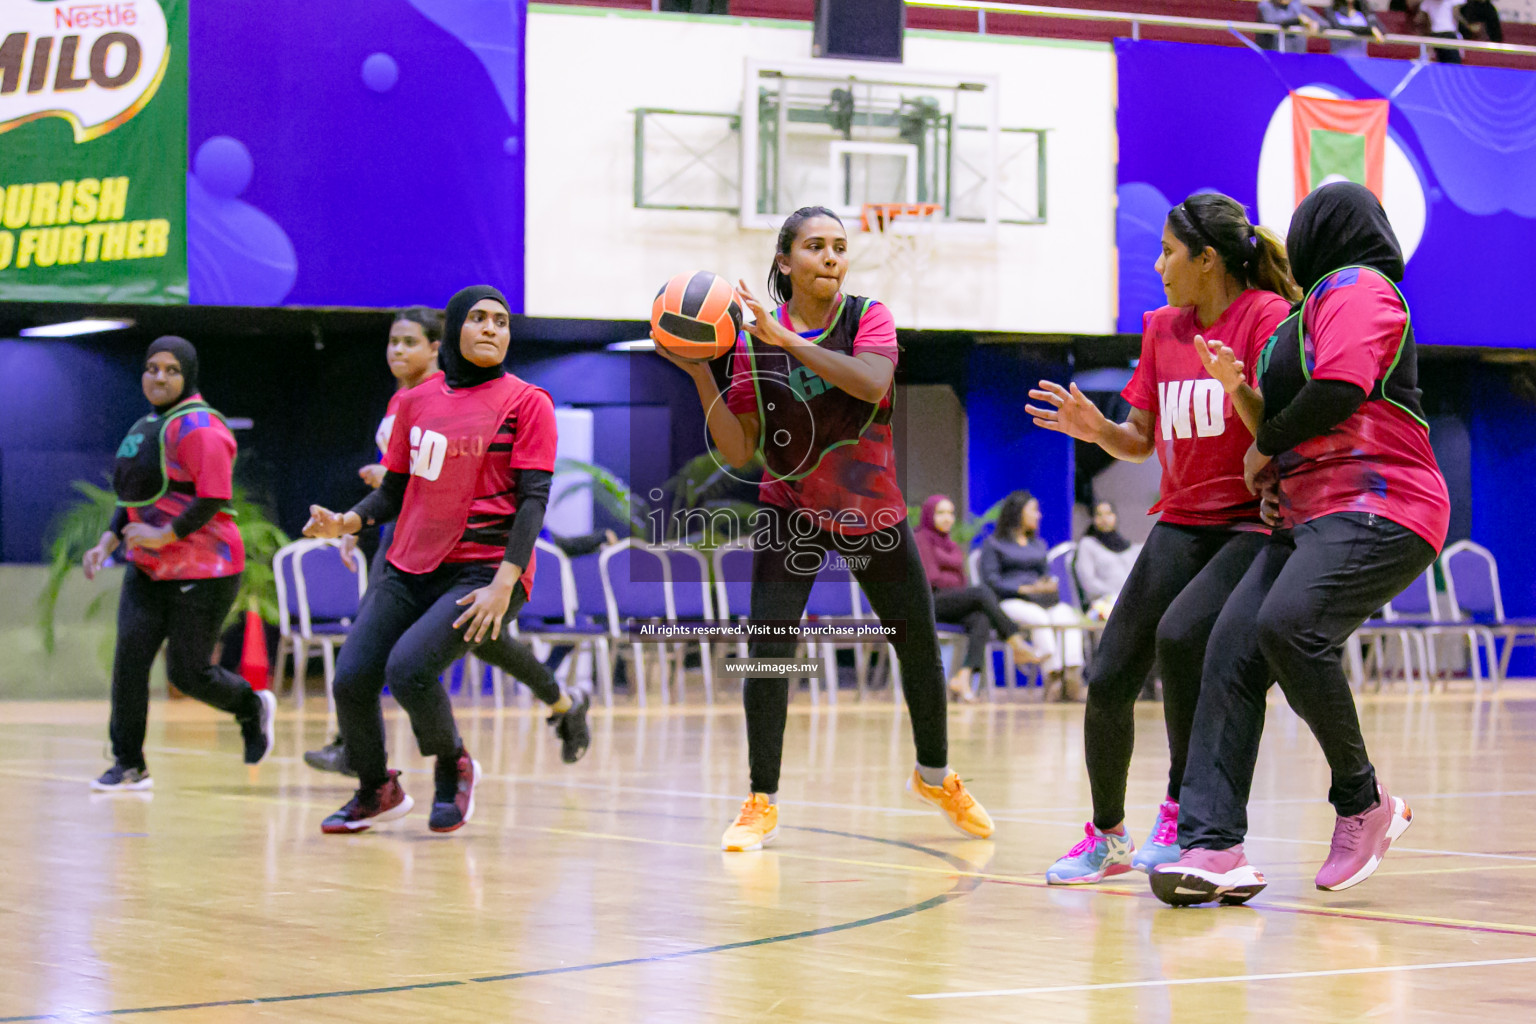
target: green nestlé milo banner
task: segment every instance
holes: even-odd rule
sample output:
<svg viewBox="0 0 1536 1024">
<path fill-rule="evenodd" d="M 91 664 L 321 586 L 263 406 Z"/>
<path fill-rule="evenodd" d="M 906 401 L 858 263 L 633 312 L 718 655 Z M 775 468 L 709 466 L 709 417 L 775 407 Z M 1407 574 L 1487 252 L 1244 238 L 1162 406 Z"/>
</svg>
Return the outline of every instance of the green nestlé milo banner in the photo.
<svg viewBox="0 0 1536 1024">
<path fill-rule="evenodd" d="M 187 0 L 0 0 L 0 265 L 0 300 L 176 303 L 188 300 L 185 236 L 185 168 Z"/>
</svg>

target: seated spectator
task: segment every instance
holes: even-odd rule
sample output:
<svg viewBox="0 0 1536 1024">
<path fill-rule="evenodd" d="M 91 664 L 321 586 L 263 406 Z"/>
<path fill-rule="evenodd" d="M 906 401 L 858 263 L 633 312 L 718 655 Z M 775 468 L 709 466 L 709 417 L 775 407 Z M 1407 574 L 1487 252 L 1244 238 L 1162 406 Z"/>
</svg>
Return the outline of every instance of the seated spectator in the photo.
<svg viewBox="0 0 1536 1024">
<path fill-rule="evenodd" d="M 1323 19 L 1298 0 L 1259 0 L 1259 20 L 1268 24 L 1292 28 L 1302 28 L 1308 36 L 1314 34 L 1324 27 Z M 1264 49 L 1296 53 L 1306 53 L 1306 38 L 1289 33 L 1276 35 L 1266 33 L 1256 36 L 1256 44 Z"/>
<path fill-rule="evenodd" d="M 1457 8 L 1463 5 L 1464 0 L 1419 0 L 1414 22 L 1418 32 L 1431 37 L 1455 39 L 1460 38 Z M 1464 62 L 1460 49 L 1436 48 L 1434 52 L 1436 60 L 1441 63 L 1458 64 Z"/>
<path fill-rule="evenodd" d="M 1371 10 L 1366 0 L 1333 0 L 1332 5 L 1325 15 L 1329 28 L 1352 33 L 1357 38 L 1348 40 L 1335 39 L 1330 41 L 1330 52 L 1337 55 L 1366 56 L 1368 51 L 1366 38 L 1370 37 L 1379 43 L 1384 41 L 1384 31 L 1378 18 Z"/>
<path fill-rule="evenodd" d="M 923 505 L 920 522 L 915 534 L 917 547 L 933 596 L 936 622 L 965 625 L 968 640 L 964 661 L 951 675 L 948 686 L 955 698 L 968 703 L 976 700 L 974 685 L 975 674 L 983 667 L 987 644 L 994 633 L 1009 645 L 1016 663 L 1032 664 L 1041 660 L 1019 633 L 1019 627 L 1001 608 L 995 594 L 987 587 L 969 585 L 965 564 L 965 552 L 950 536 L 956 517 L 955 505 L 946 495 L 931 496 Z"/>
<path fill-rule="evenodd" d="M 1055 627 L 1078 625 L 1082 622 L 1081 612 L 1062 602 L 1059 579 L 1050 573 L 1048 550 L 1038 533 L 1041 516 L 1039 504 L 1027 491 L 1014 491 L 1003 503 L 995 532 L 984 543 L 980 560 L 980 577 L 999 599 L 1000 606 L 1017 624 L 1032 628 L 1030 645 L 1039 656 L 1048 681 L 1047 700 L 1057 693 L 1067 700 L 1083 700 L 1081 672 L 1084 661 L 1082 630 L 1062 629 L 1059 644 Z"/>
<path fill-rule="evenodd" d="M 1503 39 L 1501 20 L 1495 5 L 1489 0 L 1468 0 L 1461 7 L 1459 13 L 1463 37 L 1472 40 L 1502 43 Z"/>
<path fill-rule="evenodd" d="M 1095 504 L 1090 527 L 1078 543 L 1075 567 L 1079 588 L 1085 600 L 1100 617 L 1106 618 L 1127 578 L 1143 545 L 1132 543 L 1119 532 L 1117 512 L 1111 502 L 1101 501 Z"/>
</svg>

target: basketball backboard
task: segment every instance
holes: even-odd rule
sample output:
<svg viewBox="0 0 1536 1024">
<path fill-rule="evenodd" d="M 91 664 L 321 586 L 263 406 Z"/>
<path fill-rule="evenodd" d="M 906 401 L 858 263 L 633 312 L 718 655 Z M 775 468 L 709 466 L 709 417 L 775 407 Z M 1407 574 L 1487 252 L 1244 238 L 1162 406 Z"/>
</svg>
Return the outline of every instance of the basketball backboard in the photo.
<svg viewBox="0 0 1536 1024">
<path fill-rule="evenodd" d="M 933 72 L 845 61 L 767 62 L 748 59 L 741 113 L 740 221 L 744 228 L 776 228 L 795 208 L 828 205 L 846 219 L 856 218 L 867 203 L 939 203 L 938 228 L 994 229 L 999 219 L 1000 135 L 997 77 Z"/>
</svg>

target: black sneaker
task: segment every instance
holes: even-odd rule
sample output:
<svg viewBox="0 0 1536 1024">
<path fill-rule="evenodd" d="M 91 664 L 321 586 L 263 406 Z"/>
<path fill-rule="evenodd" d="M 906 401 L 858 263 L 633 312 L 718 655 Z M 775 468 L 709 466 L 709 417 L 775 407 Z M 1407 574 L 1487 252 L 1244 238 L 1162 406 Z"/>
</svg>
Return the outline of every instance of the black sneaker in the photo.
<svg viewBox="0 0 1536 1024">
<path fill-rule="evenodd" d="M 480 774 L 480 767 L 462 747 L 457 757 L 439 756 L 436 761 L 434 802 L 429 819 L 429 828 L 435 832 L 450 832 L 459 829 L 471 819 L 475 809 L 474 788 Z"/>
<path fill-rule="evenodd" d="M 404 816 L 413 808 L 414 802 L 398 783 L 399 771 L 390 770 L 385 784 L 371 789 L 359 788 L 349 802 L 322 821 L 322 832 L 328 834 L 349 834 L 364 831 L 373 825 L 395 820 Z"/>
<path fill-rule="evenodd" d="M 153 786 L 153 782 L 146 768 L 128 767 L 121 764 L 115 764 L 98 778 L 92 781 L 91 788 L 96 791 L 109 792 L 150 790 Z"/>
<path fill-rule="evenodd" d="M 244 743 L 244 762 L 248 765 L 259 764 L 267 755 L 275 744 L 275 726 L 276 700 L 271 690 L 254 691 L 261 705 L 255 718 L 239 719 Z"/>
<path fill-rule="evenodd" d="M 318 749 L 304 752 L 303 757 L 306 764 L 319 771 L 336 773 L 355 778 L 357 774 L 350 764 L 341 738 L 339 734 L 332 742 Z"/>
<path fill-rule="evenodd" d="M 586 718 L 592 704 L 590 694 L 582 693 L 565 712 L 552 715 L 547 719 L 562 743 L 562 760 L 568 764 L 574 764 L 584 756 L 590 746 L 590 732 Z"/>
</svg>

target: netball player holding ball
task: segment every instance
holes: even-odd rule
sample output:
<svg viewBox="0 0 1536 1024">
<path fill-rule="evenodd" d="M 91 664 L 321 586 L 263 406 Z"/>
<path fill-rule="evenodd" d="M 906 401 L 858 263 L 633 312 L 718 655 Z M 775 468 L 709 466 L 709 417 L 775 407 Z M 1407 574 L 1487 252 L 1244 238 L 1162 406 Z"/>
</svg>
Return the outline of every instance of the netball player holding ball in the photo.
<svg viewBox="0 0 1536 1024">
<path fill-rule="evenodd" d="M 1241 205 L 1227 196 L 1206 192 L 1191 196 L 1168 213 L 1157 266 L 1170 305 L 1145 314 L 1141 358 L 1124 396 L 1133 408 L 1128 421 L 1114 425 L 1076 389 L 1045 382 L 1029 394 L 1044 406 L 1027 406 L 1036 424 L 1100 446 L 1119 459 L 1140 462 L 1156 452 L 1162 467 L 1160 499 L 1151 512 L 1161 512 L 1108 620 L 1097 655 L 1090 667 L 1084 743 L 1094 811 L 1082 840 L 1049 868 L 1046 879 L 1053 884 L 1084 884 L 1178 860 L 1179 800 L 1207 642 L 1225 601 L 1265 543 L 1257 500 L 1243 483 L 1243 460 L 1253 438 L 1222 386 L 1205 370 L 1217 338 L 1249 368 L 1298 295 L 1279 237 L 1250 223 Z M 1138 851 L 1124 825 L 1125 797 L 1134 736 L 1134 703 L 1155 660 L 1161 673 L 1170 759 L 1167 793 L 1145 845 Z"/>
<path fill-rule="evenodd" d="M 760 451 L 766 466 L 759 494 L 764 507 L 755 513 L 750 619 L 799 621 L 827 552 L 844 554 L 882 624 L 904 623 L 906 639 L 896 647 L 918 757 L 906 786 L 916 797 L 940 809 L 950 824 L 966 836 L 986 838 L 994 831 L 991 819 L 948 765 L 945 683 L 935 631 L 932 600 L 897 480 L 891 429 L 892 385 L 898 354 L 894 321 L 888 309 L 872 299 L 844 295 L 840 287 L 848 268 L 847 235 L 839 218 L 829 209 L 815 207 L 798 210 L 783 223 L 769 277 L 771 295 L 781 304 L 770 310 L 742 282 L 739 297 L 755 318 L 733 349 L 730 385 L 722 397 L 707 361 L 690 361 L 666 350 L 669 343 L 686 352 L 670 325 L 686 332 L 685 319 L 727 308 L 729 285 L 711 275 L 694 275 L 698 288 L 657 296 L 657 351 L 688 373 L 697 388 L 715 447 L 731 466 L 744 466 Z M 777 797 L 789 693 L 784 677 L 757 677 L 744 680 L 751 792 L 720 843 L 726 851 L 759 850 L 777 836 Z M 752 640 L 750 658 L 791 658 L 796 641 Z"/>
</svg>

